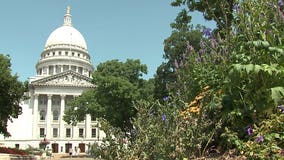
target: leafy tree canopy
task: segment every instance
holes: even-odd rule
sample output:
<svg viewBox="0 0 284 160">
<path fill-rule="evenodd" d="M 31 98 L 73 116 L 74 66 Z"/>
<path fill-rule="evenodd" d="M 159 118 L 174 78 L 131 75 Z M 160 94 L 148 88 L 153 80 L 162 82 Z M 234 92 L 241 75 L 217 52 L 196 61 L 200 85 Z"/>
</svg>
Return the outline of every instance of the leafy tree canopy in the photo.
<svg viewBox="0 0 284 160">
<path fill-rule="evenodd" d="M 233 0 L 174 0 L 171 4 L 172 6 L 176 6 L 187 5 L 188 9 L 191 11 L 198 11 L 203 13 L 205 19 L 208 20 L 214 20 L 217 24 L 218 29 L 229 28 L 229 26 L 231 26 L 233 19 L 233 13 L 234 5 L 235 1 Z"/>
<path fill-rule="evenodd" d="M 9 56 L 6 56 L 2 54 L 0 54 L 0 72 L 1 70 L 0 79 L 0 105 L 1 109 L 0 110 L 0 134 L 2 134 L 5 136 L 10 136 L 10 135 L 7 129 L 7 124 L 9 120 L 12 121 L 12 118 L 17 118 L 21 113 L 22 109 L 20 105 L 19 106 L 22 97 L 23 97 L 25 89 L 23 83 L 17 80 L 18 76 L 16 75 L 11 75 L 11 65 Z"/>
<path fill-rule="evenodd" d="M 125 129 L 129 128 L 131 126 L 130 121 L 132 117 L 136 114 L 136 110 L 133 106 L 133 104 L 136 100 L 143 99 L 151 99 L 152 95 L 152 91 L 151 86 L 153 86 L 153 82 L 142 79 L 142 75 L 147 73 L 147 69 L 146 65 L 141 64 L 139 60 L 133 60 L 129 59 L 125 62 L 121 62 L 117 60 L 113 60 L 107 61 L 98 65 L 96 70 L 93 75 L 93 82 L 96 86 L 95 90 L 90 90 L 85 92 L 70 103 L 71 107 L 66 113 L 64 120 L 69 123 L 76 124 L 76 122 L 84 120 L 86 114 L 91 114 L 92 117 L 100 117 L 104 118 L 109 121 L 111 125 Z"/>
<path fill-rule="evenodd" d="M 173 29 L 172 34 L 168 38 L 164 40 L 164 51 L 165 53 L 163 57 L 166 61 L 161 64 L 158 68 L 156 72 L 155 81 L 155 98 L 161 99 L 168 94 L 167 86 L 177 81 L 177 77 L 175 73 L 175 70 L 183 65 L 184 60 L 188 58 L 188 56 L 186 53 L 188 47 L 192 47 L 192 49 L 198 50 L 200 47 L 199 43 L 203 37 L 202 36 L 201 26 L 194 27 L 190 25 L 191 21 L 191 16 L 189 16 L 187 12 L 184 8 L 178 15 L 175 20 L 176 21 L 170 25 Z"/>
</svg>

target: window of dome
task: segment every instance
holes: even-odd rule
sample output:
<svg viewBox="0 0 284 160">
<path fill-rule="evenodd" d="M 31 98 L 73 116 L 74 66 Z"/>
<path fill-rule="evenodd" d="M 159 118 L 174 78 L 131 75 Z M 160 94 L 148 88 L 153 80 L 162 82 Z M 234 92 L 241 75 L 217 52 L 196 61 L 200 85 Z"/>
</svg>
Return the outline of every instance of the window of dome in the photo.
<svg viewBox="0 0 284 160">
<path fill-rule="evenodd" d="M 55 53 L 55 52 L 52 53 L 54 57 Z"/>
<path fill-rule="evenodd" d="M 79 57 L 82 55 L 78 54 L 78 58 Z"/>
<path fill-rule="evenodd" d="M 42 68 L 40 68 L 38 72 L 38 75 L 42 75 Z"/>
<path fill-rule="evenodd" d="M 76 53 L 72 52 L 72 56 L 76 55 L 74 54 Z"/>
<path fill-rule="evenodd" d="M 61 71 L 61 66 L 60 65 L 56 65 L 56 73 L 60 73 Z"/>
<path fill-rule="evenodd" d="M 43 75 L 45 75 L 47 74 L 47 67 L 43 67 L 43 71 L 42 69 Z"/>
<path fill-rule="evenodd" d="M 65 51 L 65 55 L 68 55 L 68 53 L 69 52 Z"/>
<path fill-rule="evenodd" d="M 49 75 L 53 75 L 54 73 L 54 67 L 53 66 L 49 66 Z"/>
<path fill-rule="evenodd" d="M 71 70 L 74 71 L 76 71 L 76 66 L 71 66 Z"/>
<path fill-rule="evenodd" d="M 61 51 L 57 52 L 60 54 L 58 55 L 61 55 Z"/>
<path fill-rule="evenodd" d="M 63 71 L 65 71 L 69 70 L 69 66 L 67 65 L 63 65 Z"/>
<path fill-rule="evenodd" d="M 82 67 L 78 67 L 78 73 L 82 74 L 83 70 L 83 68 Z"/>
</svg>

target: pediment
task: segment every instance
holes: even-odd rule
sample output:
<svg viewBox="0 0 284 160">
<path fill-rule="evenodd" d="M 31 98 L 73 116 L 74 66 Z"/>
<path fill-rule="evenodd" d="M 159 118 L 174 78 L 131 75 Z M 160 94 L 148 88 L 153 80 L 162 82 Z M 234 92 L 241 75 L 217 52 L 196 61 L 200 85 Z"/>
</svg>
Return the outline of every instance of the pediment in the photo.
<svg viewBox="0 0 284 160">
<path fill-rule="evenodd" d="M 95 85 L 91 83 L 91 78 L 85 76 L 75 72 L 71 70 L 68 70 L 68 71 L 42 78 L 35 81 L 31 82 L 31 85 L 36 86 L 70 86 L 83 87 L 94 88 L 95 86 Z"/>
</svg>

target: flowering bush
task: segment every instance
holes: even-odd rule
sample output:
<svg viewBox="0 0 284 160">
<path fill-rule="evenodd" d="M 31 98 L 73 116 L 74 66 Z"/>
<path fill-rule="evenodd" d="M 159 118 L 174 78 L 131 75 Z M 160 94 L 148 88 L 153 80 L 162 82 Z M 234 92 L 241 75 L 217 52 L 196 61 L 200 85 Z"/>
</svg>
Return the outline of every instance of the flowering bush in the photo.
<svg viewBox="0 0 284 160">
<path fill-rule="evenodd" d="M 135 105 L 138 112 L 137 116 L 133 121 L 133 130 L 130 131 L 129 135 L 122 132 L 117 128 L 114 128 L 105 121 L 101 120 L 102 129 L 107 132 L 107 136 L 104 142 L 101 146 L 93 146 L 91 152 L 96 156 L 100 156 L 104 159 L 173 159 L 192 158 L 207 155 L 208 148 L 213 146 L 211 144 L 214 140 L 213 136 L 220 127 L 220 124 L 213 124 L 205 113 L 207 112 L 202 106 L 203 100 L 206 96 L 204 91 L 189 104 L 184 102 L 177 98 L 172 96 L 163 99 L 167 102 L 162 104 L 157 101 L 153 102 L 147 102 L 143 101 L 139 102 Z M 198 111 L 192 109 L 194 101 L 198 101 L 199 107 Z M 124 140 L 125 138 L 130 138 L 127 144 Z"/>
<path fill-rule="evenodd" d="M 0 153 L 5 153 L 10 154 L 21 155 L 25 156 L 29 154 L 26 152 L 26 151 L 14 148 L 2 147 L 0 147 Z"/>
<path fill-rule="evenodd" d="M 228 142 L 229 143 L 233 144 L 237 147 L 239 154 L 245 155 L 247 158 L 254 159 L 267 159 L 268 157 L 271 159 L 279 159 L 279 158 L 284 156 L 284 144 L 283 142 L 284 138 L 284 134 L 283 132 L 284 128 L 283 124 L 284 118 L 284 114 L 280 114 L 276 113 L 278 114 L 272 114 L 268 119 L 264 120 L 259 123 L 254 125 L 254 127 L 250 129 L 254 131 L 249 133 L 252 133 L 247 135 L 249 138 L 249 140 L 243 140 L 237 137 L 234 133 L 228 131 L 228 129 L 226 134 Z"/>
<path fill-rule="evenodd" d="M 232 26 L 223 30 L 213 33 L 208 28 L 204 29 L 204 36 L 208 39 L 203 39 L 200 43 L 200 50 L 195 50 L 189 44 L 182 59 L 174 61 L 177 80 L 169 89 L 173 95 L 162 98 L 163 102 L 156 101 L 152 102 L 143 101 L 136 104 L 137 116 L 132 120 L 133 128 L 129 136 L 119 130 L 104 123 L 104 130 L 108 135 L 101 147 L 94 147 L 94 152 L 106 159 L 175 159 L 192 158 L 209 155 L 214 152 L 225 151 L 236 148 L 236 154 L 240 154 L 252 159 L 264 159 L 268 157 L 275 159 L 283 156 L 284 149 L 283 138 L 283 127 L 284 73 L 284 29 L 284 1 L 264 0 L 260 1 L 252 0 L 236 0 L 234 8 Z M 122 139 L 128 136 L 130 140 L 126 146 Z"/>
<path fill-rule="evenodd" d="M 47 140 L 44 136 L 44 139 L 40 141 L 40 142 L 39 144 L 40 148 L 45 150 L 46 146 L 51 143 L 49 142 L 51 141 Z"/>
</svg>

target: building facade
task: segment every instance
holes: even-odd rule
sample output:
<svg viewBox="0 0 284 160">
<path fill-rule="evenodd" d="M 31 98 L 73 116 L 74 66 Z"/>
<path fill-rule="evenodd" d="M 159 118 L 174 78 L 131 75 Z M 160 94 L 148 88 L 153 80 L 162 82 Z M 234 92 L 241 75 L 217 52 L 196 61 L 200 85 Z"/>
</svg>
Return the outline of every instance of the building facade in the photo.
<svg viewBox="0 0 284 160">
<path fill-rule="evenodd" d="M 79 123 L 75 126 L 68 125 L 63 119 L 64 113 L 69 107 L 67 102 L 82 94 L 83 90 L 91 89 L 95 89 L 95 85 L 91 83 L 91 78 L 94 68 L 90 60 L 90 56 L 88 52 L 86 43 L 84 38 L 80 32 L 72 26 L 72 17 L 70 13 L 70 7 L 67 7 L 67 11 L 64 17 L 63 25 L 56 29 L 49 35 L 39 61 L 36 65 L 36 76 L 30 77 L 29 84 L 29 94 L 30 99 L 22 103 L 23 114 L 8 125 L 8 129 L 12 136 L 8 138 L 1 137 L 0 144 L 11 147 L 26 148 L 30 146 L 38 148 L 40 143 L 44 140 L 49 142 L 48 147 L 52 149 L 53 153 L 63 153 L 68 152 L 70 148 L 80 147 L 82 153 L 88 149 L 88 144 L 99 143 L 105 133 L 97 128 L 97 122 L 94 117 L 87 115 L 84 121 Z"/>
</svg>

